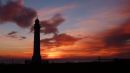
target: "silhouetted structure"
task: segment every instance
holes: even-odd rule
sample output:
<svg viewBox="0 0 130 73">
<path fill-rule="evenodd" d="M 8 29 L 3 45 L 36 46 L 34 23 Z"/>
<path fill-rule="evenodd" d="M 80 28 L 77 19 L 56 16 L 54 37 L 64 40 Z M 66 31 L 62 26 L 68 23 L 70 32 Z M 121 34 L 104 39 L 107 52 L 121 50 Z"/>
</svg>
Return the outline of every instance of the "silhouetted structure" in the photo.
<svg viewBox="0 0 130 73">
<path fill-rule="evenodd" d="M 32 59 L 31 63 L 36 64 L 41 64 L 42 60 L 41 62 L 40 48 L 40 27 L 39 20 L 38 17 L 35 21 L 34 28 L 34 47 Z"/>
</svg>

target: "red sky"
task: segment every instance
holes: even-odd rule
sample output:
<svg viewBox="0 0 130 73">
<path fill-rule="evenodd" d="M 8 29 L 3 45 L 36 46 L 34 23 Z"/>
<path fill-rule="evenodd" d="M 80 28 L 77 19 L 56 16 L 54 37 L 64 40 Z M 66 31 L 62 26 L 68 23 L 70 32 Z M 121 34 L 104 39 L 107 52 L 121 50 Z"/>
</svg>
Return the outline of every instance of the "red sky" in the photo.
<svg viewBox="0 0 130 73">
<path fill-rule="evenodd" d="M 86 59 L 92 57 L 103 57 L 116 58 L 114 57 L 121 58 L 128 58 L 130 55 L 130 1 L 128 0 L 112 0 L 108 1 L 104 0 L 99 0 L 98 2 L 95 0 L 90 1 L 88 0 L 80 1 L 80 2 L 76 0 L 72 1 L 68 2 L 70 1 L 65 2 L 64 0 L 55 2 L 48 1 L 48 4 L 46 5 L 39 0 L 36 2 L 40 3 L 33 6 L 31 5 L 35 3 L 35 0 L 29 1 L 22 0 L 18 0 L 18 3 L 17 1 L 13 3 L 4 1 L 1 1 L 6 3 L 8 3 L 7 4 L 0 6 L 0 39 L 0 56 L 4 57 L 25 58 L 31 58 L 32 54 L 33 46 L 33 32 L 30 32 L 31 27 L 33 26 L 34 20 L 36 17 L 38 15 L 41 22 L 41 26 L 47 30 L 42 29 L 41 32 L 41 52 L 42 58 L 51 59 L 59 59 L 82 58 Z M 57 5 L 58 3 L 59 2 L 59 5 Z M 40 4 L 41 6 L 38 5 Z M 20 12 L 23 11 L 22 13 Z M 9 12 L 11 13 L 6 13 Z"/>
</svg>

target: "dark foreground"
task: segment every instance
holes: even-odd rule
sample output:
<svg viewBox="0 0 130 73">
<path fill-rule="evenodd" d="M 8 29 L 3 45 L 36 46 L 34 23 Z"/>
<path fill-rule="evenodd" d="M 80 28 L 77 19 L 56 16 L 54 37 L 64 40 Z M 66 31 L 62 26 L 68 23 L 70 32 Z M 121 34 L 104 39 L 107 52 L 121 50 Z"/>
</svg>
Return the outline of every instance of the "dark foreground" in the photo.
<svg viewBox="0 0 130 73">
<path fill-rule="evenodd" d="M 77 72 L 81 73 L 85 73 L 83 72 L 87 73 L 96 72 L 94 73 L 98 72 L 109 73 L 113 73 L 113 71 L 116 71 L 116 73 L 119 71 L 121 71 L 121 73 L 130 73 L 130 72 L 127 71 L 130 71 L 130 60 L 115 60 L 113 61 L 100 61 L 90 62 L 70 63 L 46 63 L 48 62 L 41 64 L 0 64 L 0 73 L 6 73 L 6 71 L 10 73 L 15 73 L 13 72 L 20 73 L 35 73 L 33 72 L 38 73 L 51 72 L 56 73 L 54 72 L 63 73 L 70 73 L 71 70 L 72 72 L 73 73 Z"/>
<path fill-rule="evenodd" d="M 103 62 L 99 61 L 95 62 L 91 62 L 77 63 L 51 63 L 35 64 L 0 64 L 0 71 L 15 71 L 17 72 L 18 70 L 18 73 L 23 73 L 24 70 L 24 72 L 29 71 L 29 73 L 33 73 L 31 72 L 35 71 L 37 72 L 38 71 L 42 72 L 40 71 L 51 71 L 55 70 L 56 71 L 63 70 L 67 71 L 68 70 L 73 70 L 77 71 L 76 70 L 82 71 L 86 70 L 84 71 L 95 71 L 95 69 L 97 69 L 96 72 L 97 70 L 100 71 L 105 70 L 110 71 L 111 69 L 115 70 L 119 70 L 117 71 L 121 70 L 125 71 L 127 70 L 126 69 L 130 70 L 130 60 L 118 60 L 114 61 L 106 62 L 105 61 Z M 125 70 L 123 70 L 124 68 Z M 81 69 L 83 70 L 80 70 Z"/>
</svg>

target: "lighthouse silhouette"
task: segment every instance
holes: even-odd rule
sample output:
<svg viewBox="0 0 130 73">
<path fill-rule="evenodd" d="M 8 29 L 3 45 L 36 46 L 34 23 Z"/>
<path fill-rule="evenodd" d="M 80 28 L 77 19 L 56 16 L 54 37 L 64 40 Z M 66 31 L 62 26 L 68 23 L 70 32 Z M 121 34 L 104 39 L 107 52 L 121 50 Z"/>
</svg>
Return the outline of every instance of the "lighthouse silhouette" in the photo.
<svg viewBox="0 0 130 73">
<path fill-rule="evenodd" d="M 31 63 L 36 64 L 41 64 L 42 63 L 41 59 L 40 48 L 40 23 L 38 17 L 35 21 L 34 28 L 34 46 L 32 59 Z"/>
</svg>

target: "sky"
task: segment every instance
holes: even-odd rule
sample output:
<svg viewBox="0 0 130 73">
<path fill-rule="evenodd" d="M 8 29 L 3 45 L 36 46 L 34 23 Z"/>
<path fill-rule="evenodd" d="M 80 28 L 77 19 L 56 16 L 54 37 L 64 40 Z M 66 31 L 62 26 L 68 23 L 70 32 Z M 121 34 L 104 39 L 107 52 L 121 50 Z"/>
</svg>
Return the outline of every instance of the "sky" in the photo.
<svg viewBox="0 0 130 73">
<path fill-rule="evenodd" d="M 7 57 L 16 58 L 31 58 L 33 49 L 33 28 L 32 28 L 35 20 L 37 16 L 41 22 L 41 51 L 42 59 L 74 59 L 76 58 L 80 60 L 81 59 L 98 58 L 98 57 L 109 58 L 129 58 L 130 54 L 130 1 L 128 0 L 0 0 L 0 57 L 9 58 Z"/>
</svg>

